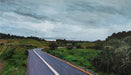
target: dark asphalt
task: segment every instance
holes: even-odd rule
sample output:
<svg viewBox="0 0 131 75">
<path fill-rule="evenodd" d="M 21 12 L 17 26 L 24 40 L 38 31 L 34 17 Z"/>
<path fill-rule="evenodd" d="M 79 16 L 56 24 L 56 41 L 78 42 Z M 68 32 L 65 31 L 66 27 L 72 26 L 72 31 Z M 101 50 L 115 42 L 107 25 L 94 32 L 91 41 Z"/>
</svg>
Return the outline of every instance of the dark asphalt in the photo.
<svg viewBox="0 0 131 75">
<path fill-rule="evenodd" d="M 33 49 L 49 64 L 57 73 L 58 71 L 59 75 L 89 75 L 85 73 L 69 65 L 64 62 L 53 57 L 41 51 L 39 50 L 41 49 Z M 28 75 L 55 75 L 49 67 L 35 54 L 33 50 L 29 50 L 28 63 Z"/>
</svg>

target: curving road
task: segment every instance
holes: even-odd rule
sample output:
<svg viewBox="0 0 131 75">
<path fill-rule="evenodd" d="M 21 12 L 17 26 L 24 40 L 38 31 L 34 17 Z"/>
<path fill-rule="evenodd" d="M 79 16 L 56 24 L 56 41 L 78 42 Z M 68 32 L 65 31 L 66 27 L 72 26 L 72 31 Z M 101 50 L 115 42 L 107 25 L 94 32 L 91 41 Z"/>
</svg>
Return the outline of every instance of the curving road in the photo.
<svg viewBox="0 0 131 75">
<path fill-rule="evenodd" d="M 58 59 L 51 56 L 41 51 L 39 50 L 41 49 L 35 49 L 31 50 L 28 50 L 29 54 L 28 59 L 28 75 L 91 75 L 93 74 L 88 74 L 77 69 Z"/>
</svg>

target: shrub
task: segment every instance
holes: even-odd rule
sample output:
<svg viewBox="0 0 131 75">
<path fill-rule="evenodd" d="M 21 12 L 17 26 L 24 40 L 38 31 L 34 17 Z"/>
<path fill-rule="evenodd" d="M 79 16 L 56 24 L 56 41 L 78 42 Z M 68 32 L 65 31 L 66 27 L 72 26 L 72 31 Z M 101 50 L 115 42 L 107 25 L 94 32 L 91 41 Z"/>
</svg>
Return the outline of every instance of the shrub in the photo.
<svg viewBox="0 0 131 75">
<path fill-rule="evenodd" d="M 97 69 L 102 70 L 105 72 L 106 72 L 110 73 L 113 72 L 119 75 L 130 75 L 131 73 L 129 70 L 131 69 L 131 64 L 130 66 L 131 62 L 130 56 L 131 52 L 131 49 L 129 45 L 125 42 L 121 40 L 116 39 L 112 39 L 112 40 L 107 41 L 103 47 L 103 51 L 99 53 L 99 57 L 93 59 L 92 62 L 95 67 L 97 67 Z"/>
<path fill-rule="evenodd" d="M 76 61 L 76 58 L 74 56 L 70 55 L 69 55 L 64 58 L 69 60 L 67 61 L 73 62 L 71 61 Z"/>
<path fill-rule="evenodd" d="M 131 47 L 131 36 L 129 36 L 123 39 L 125 40 L 123 41 L 127 42 Z"/>
<path fill-rule="evenodd" d="M 1 46 L 6 44 L 4 44 L 4 43 L 0 43 Z"/>
<path fill-rule="evenodd" d="M 81 45 L 77 45 L 77 46 L 75 47 L 79 49 L 83 47 Z"/>
<path fill-rule="evenodd" d="M 1 58 L 4 59 L 8 59 L 12 57 L 14 53 L 14 49 L 10 49 L 5 52 L 1 54 Z"/>
<path fill-rule="evenodd" d="M 67 46 L 68 51 L 69 50 L 73 49 L 73 46 Z"/>
<path fill-rule="evenodd" d="M 86 46 L 86 49 L 93 49 L 95 47 L 90 46 Z"/>
<path fill-rule="evenodd" d="M 29 56 L 28 55 L 28 50 L 26 50 L 25 53 L 25 55 Z"/>
<path fill-rule="evenodd" d="M 58 45 L 54 42 L 52 42 L 49 44 L 49 48 L 52 50 L 53 50 L 57 49 Z"/>
</svg>

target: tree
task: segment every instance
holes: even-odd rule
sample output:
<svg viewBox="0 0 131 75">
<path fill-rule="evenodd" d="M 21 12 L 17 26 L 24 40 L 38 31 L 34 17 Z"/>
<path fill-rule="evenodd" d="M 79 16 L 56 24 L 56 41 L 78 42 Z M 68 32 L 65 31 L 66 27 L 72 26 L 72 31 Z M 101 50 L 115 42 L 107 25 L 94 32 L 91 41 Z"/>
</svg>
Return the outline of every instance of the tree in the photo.
<svg viewBox="0 0 131 75">
<path fill-rule="evenodd" d="M 76 48 L 81 49 L 82 48 L 81 45 L 77 45 Z"/>
<path fill-rule="evenodd" d="M 103 45 L 103 49 L 102 52 L 99 53 L 99 57 L 93 59 L 92 63 L 96 68 L 105 72 L 111 73 L 111 72 L 115 73 L 119 75 L 129 75 L 131 74 L 130 70 L 131 68 L 131 64 L 130 66 L 131 62 L 130 56 L 131 54 L 131 49 L 130 47 L 125 41 L 117 39 L 111 39 L 113 40 L 105 41 L 107 42 Z"/>
<path fill-rule="evenodd" d="M 124 31 L 122 32 L 114 33 L 105 40 L 109 41 L 108 40 L 116 38 L 117 39 L 122 39 L 128 36 L 131 36 L 131 31 L 126 32 Z"/>
<path fill-rule="evenodd" d="M 73 46 L 69 45 L 71 46 L 67 46 L 68 51 L 69 50 L 73 49 Z"/>
<path fill-rule="evenodd" d="M 56 44 L 58 43 L 52 42 L 49 44 L 49 48 L 52 50 L 53 50 L 57 49 L 58 45 Z"/>
</svg>

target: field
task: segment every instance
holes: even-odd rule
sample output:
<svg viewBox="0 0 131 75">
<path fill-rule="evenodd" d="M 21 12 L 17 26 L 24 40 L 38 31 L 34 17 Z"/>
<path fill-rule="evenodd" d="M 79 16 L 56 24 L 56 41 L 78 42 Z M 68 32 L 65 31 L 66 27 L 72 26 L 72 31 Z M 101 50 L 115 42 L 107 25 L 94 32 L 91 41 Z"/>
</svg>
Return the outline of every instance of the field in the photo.
<svg viewBox="0 0 131 75">
<path fill-rule="evenodd" d="M 45 47 L 45 49 L 48 45 L 48 42 L 43 41 L 39 41 L 28 39 L 14 39 L 10 40 L 0 40 L 1 43 L 0 48 L 0 60 L 2 60 L 5 66 L 4 70 L 3 68 L 1 74 L 2 75 L 26 75 L 27 73 L 27 61 L 28 53 L 28 49 L 38 48 Z"/>
</svg>

